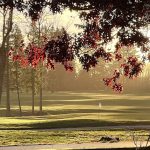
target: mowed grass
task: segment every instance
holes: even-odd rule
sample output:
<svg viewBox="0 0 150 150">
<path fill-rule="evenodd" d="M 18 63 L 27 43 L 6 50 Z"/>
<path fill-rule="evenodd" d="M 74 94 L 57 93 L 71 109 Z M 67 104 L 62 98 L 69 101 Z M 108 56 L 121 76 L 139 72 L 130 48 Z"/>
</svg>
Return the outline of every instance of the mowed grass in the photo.
<svg viewBox="0 0 150 150">
<path fill-rule="evenodd" d="M 39 99 L 37 95 L 35 98 L 35 115 L 31 114 L 31 93 L 25 94 L 21 94 L 21 98 L 22 110 L 23 112 L 21 117 L 19 116 L 19 112 L 16 93 L 11 93 L 11 117 L 4 117 L 6 113 L 5 105 L 6 107 L 5 100 L 6 98 L 4 94 L 2 104 L 0 108 L 0 129 L 18 129 L 29 129 L 27 128 L 36 129 L 58 128 L 73 127 L 87 127 L 96 126 L 117 125 L 150 124 L 150 95 L 146 94 L 147 95 L 119 94 L 106 94 L 101 91 L 97 93 L 87 93 L 65 92 L 57 92 L 52 94 L 50 93 L 44 93 L 43 100 L 43 114 L 39 116 Z"/>
<path fill-rule="evenodd" d="M 98 142 L 101 137 L 106 135 L 111 136 L 119 137 L 123 141 L 133 140 L 130 131 L 119 130 L 113 131 L 107 131 L 99 130 L 92 131 L 92 129 L 87 131 L 85 130 L 59 130 L 59 128 L 86 127 L 91 127 L 108 126 L 117 125 L 150 124 L 150 95 L 130 95 L 124 94 L 120 95 L 110 94 L 106 94 L 102 92 L 96 93 L 88 93 L 58 92 L 53 94 L 49 93 L 44 93 L 43 100 L 43 114 L 39 116 L 39 103 L 38 96 L 36 96 L 35 101 L 35 115 L 31 115 L 31 94 L 21 94 L 22 116 L 19 116 L 19 111 L 18 107 L 17 98 L 15 94 L 11 94 L 11 117 L 4 117 L 6 113 L 5 102 L 6 97 L 3 95 L 3 100 L 0 109 L 0 146 L 11 145 L 41 144 L 51 144 L 74 143 Z M 141 135 L 146 138 L 147 136 L 142 135 L 149 135 L 149 131 L 137 131 L 137 135 Z M 52 129 L 57 128 L 56 130 L 45 130 L 48 129 Z"/>
<path fill-rule="evenodd" d="M 131 132 L 129 131 L 64 131 L 66 130 L 62 131 L 56 130 L 58 131 L 40 130 L 41 131 L 37 130 L 8 130 L 10 131 L 5 130 L 1 130 L 0 133 L 0 146 L 15 145 L 20 145 L 39 144 L 59 144 L 82 143 L 99 142 L 101 138 L 101 137 L 106 136 L 119 137 L 120 141 L 132 141 L 132 139 Z M 135 131 L 136 137 L 138 139 L 142 137 L 142 141 L 145 141 L 148 137 L 149 134 L 148 131 Z"/>
</svg>

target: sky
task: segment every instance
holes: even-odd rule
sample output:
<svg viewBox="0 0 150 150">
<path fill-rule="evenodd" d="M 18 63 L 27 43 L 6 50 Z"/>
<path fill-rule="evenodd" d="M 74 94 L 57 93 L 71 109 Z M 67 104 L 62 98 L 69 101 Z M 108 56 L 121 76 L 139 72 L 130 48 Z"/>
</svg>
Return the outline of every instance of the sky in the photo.
<svg viewBox="0 0 150 150">
<path fill-rule="evenodd" d="M 79 14 L 77 12 L 73 11 L 70 12 L 67 8 L 62 14 L 56 14 L 54 15 L 52 14 L 48 11 L 44 12 L 43 17 L 43 24 L 52 25 L 55 27 L 53 28 L 62 28 L 62 27 L 66 29 L 69 34 L 75 34 L 80 32 L 82 30 L 80 30 L 74 25 L 76 24 L 80 24 L 82 23 L 79 17 Z M 30 18 L 28 18 L 24 16 L 21 14 L 17 13 L 14 18 L 15 18 L 15 23 L 17 23 L 20 27 L 24 35 L 26 35 L 26 32 L 28 32 L 31 21 Z"/>
<path fill-rule="evenodd" d="M 68 33 L 73 34 L 75 34 L 81 32 L 82 30 L 76 27 L 75 24 L 82 24 L 82 22 L 79 17 L 79 13 L 75 11 L 69 11 L 69 9 L 66 9 L 62 14 L 58 14 L 54 15 L 47 10 L 44 13 L 44 23 L 46 24 L 50 24 L 54 26 L 55 28 L 59 27 L 59 28 L 63 27 L 67 29 Z M 22 14 L 16 11 L 15 10 L 14 17 L 14 24 L 18 24 L 26 40 L 26 36 L 28 32 L 30 24 L 31 24 L 31 19 L 28 17 L 26 17 Z M 149 29 L 145 28 L 146 29 L 143 29 L 144 34 L 146 34 L 149 38 L 150 36 L 150 26 Z M 2 30 L 2 16 L 0 13 L 0 34 L 1 32 Z M 1 33 L 0 35 L 0 41 L 2 36 L 2 34 Z"/>
<path fill-rule="evenodd" d="M 67 31 L 67 32 L 71 34 L 75 34 L 81 31 L 81 30 L 76 27 L 75 24 L 81 24 L 81 19 L 80 21 L 78 13 L 74 11 L 70 11 L 67 9 L 61 14 L 54 14 L 56 15 L 51 14 L 48 10 L 45 12 L 44 13 L 44 23 L 47 24 L 52 25 L 56 28 L 60 28 L 64 27 Z M 26 36 L 29 30 L 29 28 L 31 23 L 31 19 L 28 17 L 26 17 L 22 14 L 16 11 L 14 13 L 13 19 L 14 24 L 17 24 L 20 28 L 26 40 L 27 40 L 27 38 Z M 2 14 L 0 14 L 0 42 L 2 38 Z"/>
</svg>

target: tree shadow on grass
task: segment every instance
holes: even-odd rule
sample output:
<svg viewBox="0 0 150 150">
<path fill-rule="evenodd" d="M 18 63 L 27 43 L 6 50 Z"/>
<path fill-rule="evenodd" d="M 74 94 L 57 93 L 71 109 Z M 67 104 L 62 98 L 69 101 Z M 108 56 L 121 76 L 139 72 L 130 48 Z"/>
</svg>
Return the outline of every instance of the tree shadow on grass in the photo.
<svg viewBox="0 0 150 150">
<path fill-rule="evenodd" d="M 131 125 L 133 126 L 140 125 L 149 125 L 150 123 L 150 121 L 142 121 L 137 122 L 131 121 L 130 122 L 126 121 L 116 122 L 104 120 L 84 119 L 69 119 L 71 120 L 66 120 L 48 121 L 48 120 L 46 121 L 33 123 L 19 124 L 10 124 L 0 125 L 0 130 L 35 130 L 40 129 L 44 130 L 47 129 L 51 129 L 70 128 L 84 128 L 84 126 L 86 130 L 86 128 L 91 127 L 98 127 L 121 126 L 125 126 L 127 127 Z M 97 130 L 96 128 L 95 130 Z"/>
<path fill-rule="evenodd" d="M 54 105 L 52 106 L 59 105 L 83 105 L 87 106 L 90 105 L 97 106 L 98 108 L 99 103 L 102 103 L 103 106 L 150 106 L 150 102 L 149 99 L 144 100 L 146 99 L 136 100 L 135 98 L 134 100 L 126 99 L 90 99 L 92 100 L 88 99 L 81 100 L 83 99 L 80 100 L 45 100 L 43 101 L 43 105 L 51 106 Z"/>
<path fill-rule="evenodd" d="M 127 126 L 130 125 L 135 125 L 148 124 L 149 126 L 150 122 L 147 121 L 143 122 L 136 122 L 132 121 L 128 122 L 126 121 L 118 122 L 120 121 L 116 122 L 103 120 L 85 119 L 75 119 L 73 120 L 62 120 L 54 121 L 50 121 L 39 123 L 30 124 L 28 127 L 30 128 L 37 129 L 49 129 L 66 128 L 72 128 L 89 127 L 97 127 L 114 126 L 118 126 L 123 125 Z"/>
</svg>

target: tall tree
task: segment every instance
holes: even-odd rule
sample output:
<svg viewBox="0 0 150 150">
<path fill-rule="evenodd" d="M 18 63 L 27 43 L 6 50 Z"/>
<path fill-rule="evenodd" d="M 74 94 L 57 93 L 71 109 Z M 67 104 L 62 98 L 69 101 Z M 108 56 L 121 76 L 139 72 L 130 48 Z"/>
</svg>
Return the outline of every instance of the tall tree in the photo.
<svg viewBox="0 0 150 150">
<path fill-rule="evenodd" d="M 34 116 L 35 110 L 35 69 L 33 68 L 31 68 L 31 81 L 32 89 L 31 87 L 32 91 L 32 113 Z"/>
<path fill-rule="evenodd" d="M 2 93 L 3 88 L 2 90 L 2 88 L 4 75 L 5 67 L 7 58 L 7 54 L 6 47 L 8 38 L 12 29 L 13 21 L 13 8 L 8 8 L 5 6 L 3 6 L 2 9 L 3 24 L 2 37 L 2 42 L 0 48 L 0 71 L 1 69 L 0 74 L 0 102 L 1 104 Z"/>
<path fill-rule="evenodd" d="M 20 97 L 21 83 L 21 79 L 20 81 L 21 76 L 21 72 L 23 71 L 20 66 L 20 65 L 17 61 L 15 62 L 12 61 L 10 65 L 11 65 L 11 77 L 13 81 L 12 82 L 12 86 L 14 86 L 15 91 L 16 89 L 17 95 L 18 103 L 20 115 L 22 114 L 21 101 Z M 10 35 L 10 46 L 13 47 L 14 47 L 14 52 L 17 56 L 18 53 L 22 53 L 20 47 L 21 43 L 23 46 L 23 38 L 20 28 L 19 29 L 18 25 L 13 26 L 13 29 Z"/>
<path fill-rule="evenodd" d="M 6 98 L 7 96 L 6 101 L 6 116 L 10 116 L 11 112 L 10 114 L 10 72 L 9 61 L 9 57 L 6 57 L 6 96 L 7 94 Z M 6 46 L 6 50 L 9 50 L 9 42 L 10 38 L 8 35 Z"/>
<path fill-rule="evenodd" d="M 37 54 L 37 58 L 38 56 L 39 58 L 38 53 L 41 53 L 43 48 L 44 44 L 47 39 L 52 39 L 57 37 L 57 36 L 62 34 L 62 29 L 54 29 L 53 26 L 52 26 L 48 24 L 44 24 L 43 21 L 44 19 L 42 17 L 34 24 L 32 24 L 31 29 L 29 33 L 29 38 L 32 43 L 36 48 L 35 51 L 37 52 L 32 52 Z M 34 79 L 32 78 L 32 85 L 36 86 L 34 87 L 38 86 L 37 89 L 39 90 L 37 91 L 39 94 L 39 110 L 40 114 L 42 114 L 43 100 L 42 102 L 43 96 L 43 73 L 44 69 L 43 66 L 43 62 L 42 58 L 43 56 L 41 54 L 39 64 L 38 63 L 37 67 L 35 62 L 32 63 L 36 66 L 31 66 L 36 68 L 34 68 Z M 33 77 L 33 71 L 32 73 L 32 77 Z M 45 15 L 44 13 L 43 17 Z M 34 99 L 33 102 L 34 104 Z M 33 88 L 32 89 L 33 91 Z M 32 97 L 33 99 L 33 96 Z M 32 107 L 33 109 L 33 106 Z"/>
</svg>

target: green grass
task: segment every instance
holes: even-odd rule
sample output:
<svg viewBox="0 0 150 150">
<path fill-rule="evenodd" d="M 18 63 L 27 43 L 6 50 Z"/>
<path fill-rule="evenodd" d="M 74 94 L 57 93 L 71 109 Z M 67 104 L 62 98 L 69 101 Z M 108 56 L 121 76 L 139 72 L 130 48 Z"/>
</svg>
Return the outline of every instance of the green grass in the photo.
<svg viewBox="0 0 150 150">
<path fill-rule="evenodd" d="M 35 108 L 35 113 L 34 117 L 31 113 L 31 94 L 21 94 L 22 111 L 23 111 L 22 117 L 18 116 L 19 112 L 17 102 L 17 98 L 14 92 L 11 95 L 11 113 L 12 117 L 3 117 L 6 115 L 5 102 L 6 98 L 4 94 L 2 101 L 2 105 L 0 107 L 0 129 L 11 128 L 9 129 L 20 128 L 30 128 L 34 129 L 39 128 L 52 128 L 75 127 L 95 126 L 116 125 L 123 125 L 146 124 L 150 124 L 150 96 L 146 95 L 116 94 L 106 94 L 101 92 L 99 93 L 84 93 L 62 92 L 58 92 L 53 94 L 49 93 L 44 93 L 43 100 L 43 115 L 39 117 L 38 96 L 36 96 L 35 103 L 36 107 Z M 99 103 L 102 103 L 102 108 L 99 108 Z"/>
<path fill-rule="evenodd" d="M 4 94 L 2 104 L 0 107 L 0 145 L 14 145 L 37 144 L 44 144 L 67 143 L 76 143 L 91 142 L 95 142 L 99 140 L 101 136 L 105 135 L 109 135 L 118 136 L 123 140 L 131 140 L 126 131 L 69 131 L 65 131 L 59 130 L 59 128 L 84 127 L 93 127 L 119 125 L 125 125 L 150 124 L 150 95 L 132 95 L 122 94 L 120 95 L 100 93 L 84 93 L 62 92 L 52 93 L 44 93 L 43 100 L 43 114 L 39 116 L 38 97 L 36 95 L 35 104 L 35 115 L 31 114 L 31 94 L 21 94 L 21 99 L 22 109 L 23 113 L 21 118 L 18 114 L 19 110 L 18 108 L 17 99 L 15 93 L 11 94 L 11 117 L 4 117 L 6 113 L 5 105 L 5 96 Z M 148 134 L 148 131 L 139 131 L 139 134 Z M 44 129 L 51 129 L 54 128 L 58 128 L 58 130 L 52 131 L 48 131 Z M 99 108 L 99 103 L 102 103 L 102 108 Z M 41 131 L 35 129 L 42 129 Z"/>
<path fill-rule="evenodd" d="M 131 140 L 131 137 L 129 132 L 127 131 L 58 131 L 60 130 L 52 131 L 39 130 L 41 131 L 36 130 L 32 131 L 34 130 L 28 131 L 30 130 L 12 130 L 6 131 L 8 130 L 0 130 L 0 146 L 15 145 L 37 144 L 54 144 L 73 143 L 81 143 L 98 142 L 102 136 L 109 135 L 107 136 L 119 137 L 121 141 L 127 141 Z M 137 131 L 137 136 L 141 135 L 148 135 L 148 132 L 146 131 Z"/>
<path fill-rule="evenodd" d="M 149 125 L 150 123 L 150 122 L 146 121 L 147 122 L 137 122 L 133 121 L 124 122 L 114 121 L 116 122 L 111 122 L 103 120 L 99 121 L 99 120 L 84 119 L 80 119 L 60 120 L 50 121 L 45 119 L 43 120 L 35 120 L 34 116 L 33 119 L 29 117 L 28 119 L 18 118 L 19 119 L 9 118 L 1 118 L 0 121 L 1 121 L 0 126 L 0 130 L 28 130 L 45 129 L 52 129 L 69 128 L 80 128 L 89 127 L 90 130 L 90 127 L 98 127 L 113 126 L 117 126 L 124 125 L 122 126 L 137 125 Z M 119 126 L 118 129 L 120 129 Z"/>
</svg>

